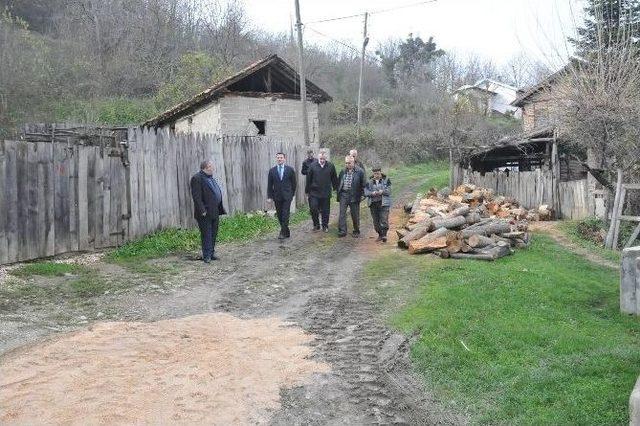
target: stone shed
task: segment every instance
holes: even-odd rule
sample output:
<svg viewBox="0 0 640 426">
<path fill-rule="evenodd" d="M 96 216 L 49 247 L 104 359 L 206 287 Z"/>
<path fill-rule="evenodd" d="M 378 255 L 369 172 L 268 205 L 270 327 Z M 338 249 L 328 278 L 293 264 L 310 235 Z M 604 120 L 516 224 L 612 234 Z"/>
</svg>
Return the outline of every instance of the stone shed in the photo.
<svg viewBox="0 0 640 426">
<path fill-rule="evenodd" d="M 214 134 L 220 136 L 264 136 L 268 139 L 300 143 L 304 143 L 302 114 L 300 106 L 300 85 L 299 75 L 294 68 L 274 54 L 254 63 L 224 80 L 144 123 L 143 127 L 160 128 L 189 133 L 194 132 Z M 309 125 L 309 144 L 319 144 L 318 104 L 333 100 L 328 94 L 313 83 L 307 79 L 307 110 Z"/>
</svg>

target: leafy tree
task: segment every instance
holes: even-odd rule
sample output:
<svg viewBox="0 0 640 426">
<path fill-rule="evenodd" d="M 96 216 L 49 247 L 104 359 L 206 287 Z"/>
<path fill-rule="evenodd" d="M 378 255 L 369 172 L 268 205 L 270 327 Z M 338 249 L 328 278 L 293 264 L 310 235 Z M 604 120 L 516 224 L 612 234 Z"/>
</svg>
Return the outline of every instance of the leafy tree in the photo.
<svg viewBox="0 0 640 426">
<path fill-rule="evenodd" d="M 415 37 L 410 33 L 406 40 L 398 43 L 389 42 L 375 53 L 381 58 L 383 70 L 391 87 L 395 87 L 400 83 L 407 87 L 411 87 L 421 83 L 431 82 L 434 78 L 432 65 L 436 59 L 444 55 L 444 51 L 437 48 L 436 44 L 431 36 L 426 42 L 420 37 Z"/>
</svg>

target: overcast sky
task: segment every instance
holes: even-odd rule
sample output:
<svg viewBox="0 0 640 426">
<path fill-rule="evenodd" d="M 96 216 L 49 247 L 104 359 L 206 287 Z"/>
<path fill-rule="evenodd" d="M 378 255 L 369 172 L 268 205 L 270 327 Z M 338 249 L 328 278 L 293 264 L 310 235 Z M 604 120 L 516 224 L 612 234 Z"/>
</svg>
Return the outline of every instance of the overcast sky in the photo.
<svg viewBox="0 0 640 426">
<path fill-rule="evenodd" d="M 489 58 L 499 66 L 513 56 L 522 52 L 553 67 L 558 67 L 571 51 L 565 42 L 567 36 L 575 34 L 575 25 L 580 22 L 582 10 L 582 0 L 437 0 L 431 3 L 413 6 L 373 15 L 369 19 L 370 49 L 372 53 L 380 41 L 390 38 L 404 38 L 410 33 L 426 38 L 433 36 L 438 46 L 448 51 L 454 51 L 460 55 L 477 55 Z M 300 0 L 302 21 L 306 22 L 391 8 L 418 3 L 414 0 Z M 269 32 L 289 32 L 291 19 L 294 15 L 294 0 L 242 0 L 253 25 Z M 362 38 L 362 17 L 316 24 L 308 23 L 309 27 L 355 46 L 360 46 Z M 304 38 L 311 43 L 332 43 L 329 39 L 307 29 Z"/>
</svg>

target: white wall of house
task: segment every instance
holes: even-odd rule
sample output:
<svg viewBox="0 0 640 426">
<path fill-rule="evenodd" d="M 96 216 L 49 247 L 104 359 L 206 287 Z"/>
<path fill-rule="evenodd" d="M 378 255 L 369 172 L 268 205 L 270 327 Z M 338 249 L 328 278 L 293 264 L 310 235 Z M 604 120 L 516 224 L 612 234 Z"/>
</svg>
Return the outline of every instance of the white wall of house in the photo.
<svg viewBox="0 0 640 426">
<path fill-rule="evenodd" d="M 211 133 L 221 135 L 257 135 L 257 129 L 251 120 L 266 121 L 265 136 L 284 140 L 303 141 L 303 130 L 302 115 L 300 109 L 300 101 L 291 99 L 281 99 L 269 97 L 247 97 L 236 95 L 227 95 L 196 111 L 193 115 L 179 119 L 175 125 L 175 131 L 190 132 Z M 307 101 L 307 111 L 309 123 L 310 143 L 315 144 L 319 143 L 318 104 Z"/>
</svg>

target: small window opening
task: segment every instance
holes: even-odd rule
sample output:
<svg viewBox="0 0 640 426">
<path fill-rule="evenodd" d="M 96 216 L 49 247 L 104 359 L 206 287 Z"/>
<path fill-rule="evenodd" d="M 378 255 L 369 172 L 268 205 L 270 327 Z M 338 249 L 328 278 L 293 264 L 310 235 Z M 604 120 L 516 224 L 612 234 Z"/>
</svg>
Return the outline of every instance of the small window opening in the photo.
<svg viewBox="0 0 640 426">
<path fill-rule="evenodd" d="M 251 120 L 251 121 L 255 126 L 258 132 L 257 134 L 260 135 L 266 135 L 266 121 L 264 120 Z"/>
</svg>

